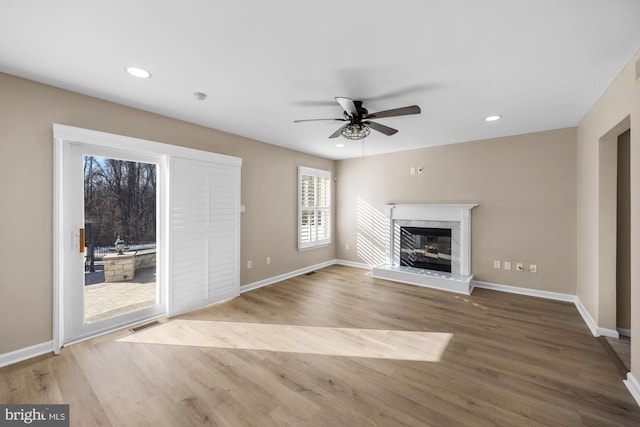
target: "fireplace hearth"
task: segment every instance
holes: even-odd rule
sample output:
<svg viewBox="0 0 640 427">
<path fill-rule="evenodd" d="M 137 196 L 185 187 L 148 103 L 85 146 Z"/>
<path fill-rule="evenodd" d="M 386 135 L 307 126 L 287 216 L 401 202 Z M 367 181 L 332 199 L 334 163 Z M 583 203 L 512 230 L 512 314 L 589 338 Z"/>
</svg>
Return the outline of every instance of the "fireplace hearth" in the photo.
<svg viewBox="0 0 640 427">
<path fill-rule="evenodd" d="M 456 205 L 448 204 L 446 205 L 385 205 L 385 211 L 389 224 L 389 240 L 385 249 L 387 256 L 387 263 L 372 268 L 373 277 L 441 289 L 470 295 L 472 289 L 471 258 L 471 210 L 476 204 L 464 204 Z"/>
</svg>

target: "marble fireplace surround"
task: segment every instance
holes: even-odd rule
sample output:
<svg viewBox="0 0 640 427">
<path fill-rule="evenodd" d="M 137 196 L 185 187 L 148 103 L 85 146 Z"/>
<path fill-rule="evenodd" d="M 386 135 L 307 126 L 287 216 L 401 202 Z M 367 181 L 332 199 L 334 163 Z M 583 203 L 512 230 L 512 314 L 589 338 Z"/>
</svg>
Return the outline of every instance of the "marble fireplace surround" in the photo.
<svg viewBox="0 0 640 427">
<path fill-rule="evenodd" d="M 387 260 L 385 264 L 373 267 L 372 272 L 373 277 L 396 281 L 416 285 L 436 288 L 469 295 L 472 289 L 471 281 L 473 277 L 471 273 L 471 209 L 478 204 L 431 204 L 393 205 L 383 205 L 389 225 L 389 238 L 385 250 Z M 400 229 L 404 226 L 417 227 L 446 228 L 452 230 L 452 273 L 403 266 L 400 265 Z"/>
</svg>

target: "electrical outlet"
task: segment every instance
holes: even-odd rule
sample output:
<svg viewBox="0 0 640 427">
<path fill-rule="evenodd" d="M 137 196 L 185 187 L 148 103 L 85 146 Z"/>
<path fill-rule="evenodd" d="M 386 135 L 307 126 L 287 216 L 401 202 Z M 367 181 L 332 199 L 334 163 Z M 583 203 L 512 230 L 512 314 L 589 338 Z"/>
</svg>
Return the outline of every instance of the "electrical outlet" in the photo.
<svg viewBox="0 0 640 427">
<path fill-rule="evenodd" d="M 349 250 L 350 248 L 349 244 L 346 244 L 345 247 L 346 250 Z"/>
<path fill-rule="evenodd" d="M 524 270 L 523 263 L 517 263 L 516 266 L 516 270 L 518 271 L 522 271 Z"/>
<path fill-rule="evenodd" d="M 504 270 L 511 270 L 511 262 L 507 261 L 504 261 L 503 267 L 504 265 Z"/>
<path fill-rule="evenodd" d="M 537 265 L 535 264 L 530 264 L 530 269 L 528 270 L 532 273 L 537 273 Z"/>
<path fill-rule="evenodd" d="M 494 260 L 494 264 L 493 265 L 494 269 L 499 269 L 501 268 L 501 264 L 500 260 Z"/>
<path fill-rule="evenodd" d="M 252 269 L 252 262 L 253 261 L 249 260 L 247 262 L 247 269 Z"/>
<path fill-rule="evenodd" d="M 415 175 L 416 171 L 416 168 L 415 167 L 411 167 L 410 169 L 410 173 L 411 175 Z"/>
<path fill-rule="evenodd" d="M 271 262 L 271 261 L 270 257 L 267 257 L 266 260 L 266 264 L 270 264 Z"/>
</svg>

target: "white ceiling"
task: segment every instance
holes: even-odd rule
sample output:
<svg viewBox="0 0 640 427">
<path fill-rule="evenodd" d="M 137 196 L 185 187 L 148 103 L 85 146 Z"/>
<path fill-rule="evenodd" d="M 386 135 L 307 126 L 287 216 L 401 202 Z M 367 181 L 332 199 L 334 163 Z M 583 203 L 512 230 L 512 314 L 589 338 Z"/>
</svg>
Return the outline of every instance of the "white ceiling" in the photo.
<svg viewBox="0 0 640 427">
<path fill-rule="evenodd" d="M 575 126 L 640 47 L 640 1 L 636 0 L 385 0 L 183 0 L 0 0 L 0 71 L 201 125 L 333 159 L 361 157 L 363 148 L 361 141 L 346 141 L 346 147 L 336 148 L 337 140 L 326 138 L 342 124 L 330 121 L 293 124 L 294 119 L 342 117 L 335 95 L 362 99 L 370 112 L 417 104 L 422 108 L 422 115 L 379 119 L 380 123 L 399 129 L 398 134 L 388 137 L 373 131 L 364 142 L 365 155 Z M 125 65 L 145 66 L 154 75 L 148 80 L 138 80 L 123 72 Z M 489 114 L 503 114 L 504 119 L 488 124 L 482 119 Z M 205 102 L 193 99 L 195 90 L 209 94 Z"/>
</svg>

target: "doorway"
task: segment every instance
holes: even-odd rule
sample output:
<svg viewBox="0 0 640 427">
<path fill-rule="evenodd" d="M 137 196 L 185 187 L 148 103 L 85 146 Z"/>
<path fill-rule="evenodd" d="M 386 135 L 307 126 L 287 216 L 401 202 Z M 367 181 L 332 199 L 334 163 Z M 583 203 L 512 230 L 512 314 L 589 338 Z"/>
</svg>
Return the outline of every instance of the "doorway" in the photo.
<svg viewBox="0 0 640 427">
<path fill-rule="evenodd" d="M 630 138 L 630 117 L 628 116 L 600 138 L 599 151 L 599 166 L 598 217 L 599 227 L 597 236 L 598 242 L 598 324 L 598 335 L 604 337 L 605 348 L 609 349 L 623 376 L 630 370 L 630 341 L 623 336 L 630 333 L 630 326 L 625 327 L 626 319 L 630 318 L 630 167 L 630 158 L 625 141 Z"/>
<path fill-rule="evenodd" d="M 630 158 L 630 129 L 618 136 L 617 201 L 617 234 L 616 287 L 616 328 L 620 335 L 630 337 L 631 320 L 631 205 Z"/>
<path fill-rule="evenodd" d="M 617 137 L 617 194 L 616 251 L 616 329 L 619 334 L 619 338 L 608 338 L 610 344 L 627 372 L 631 371 L 631 353 L 630 349 L 631 331 L 631 191 L 630 168 L 630 129 Z"/>
<path fill-rule="evenodd" d="M 76 142 L 65 142 L 63 147 L 64 181 L 63 185 L 64 251 L 65 264 L 63 282 L 64 306 L 64 345 L 73 342 L 166 313 L 166 305 L 163 278 L 158 269 L 156 259 L 162 256 L 158 242 L 162 236 L 158 231 L 162 212 L 160 200 L 164 156 Z"/>
</svg>

